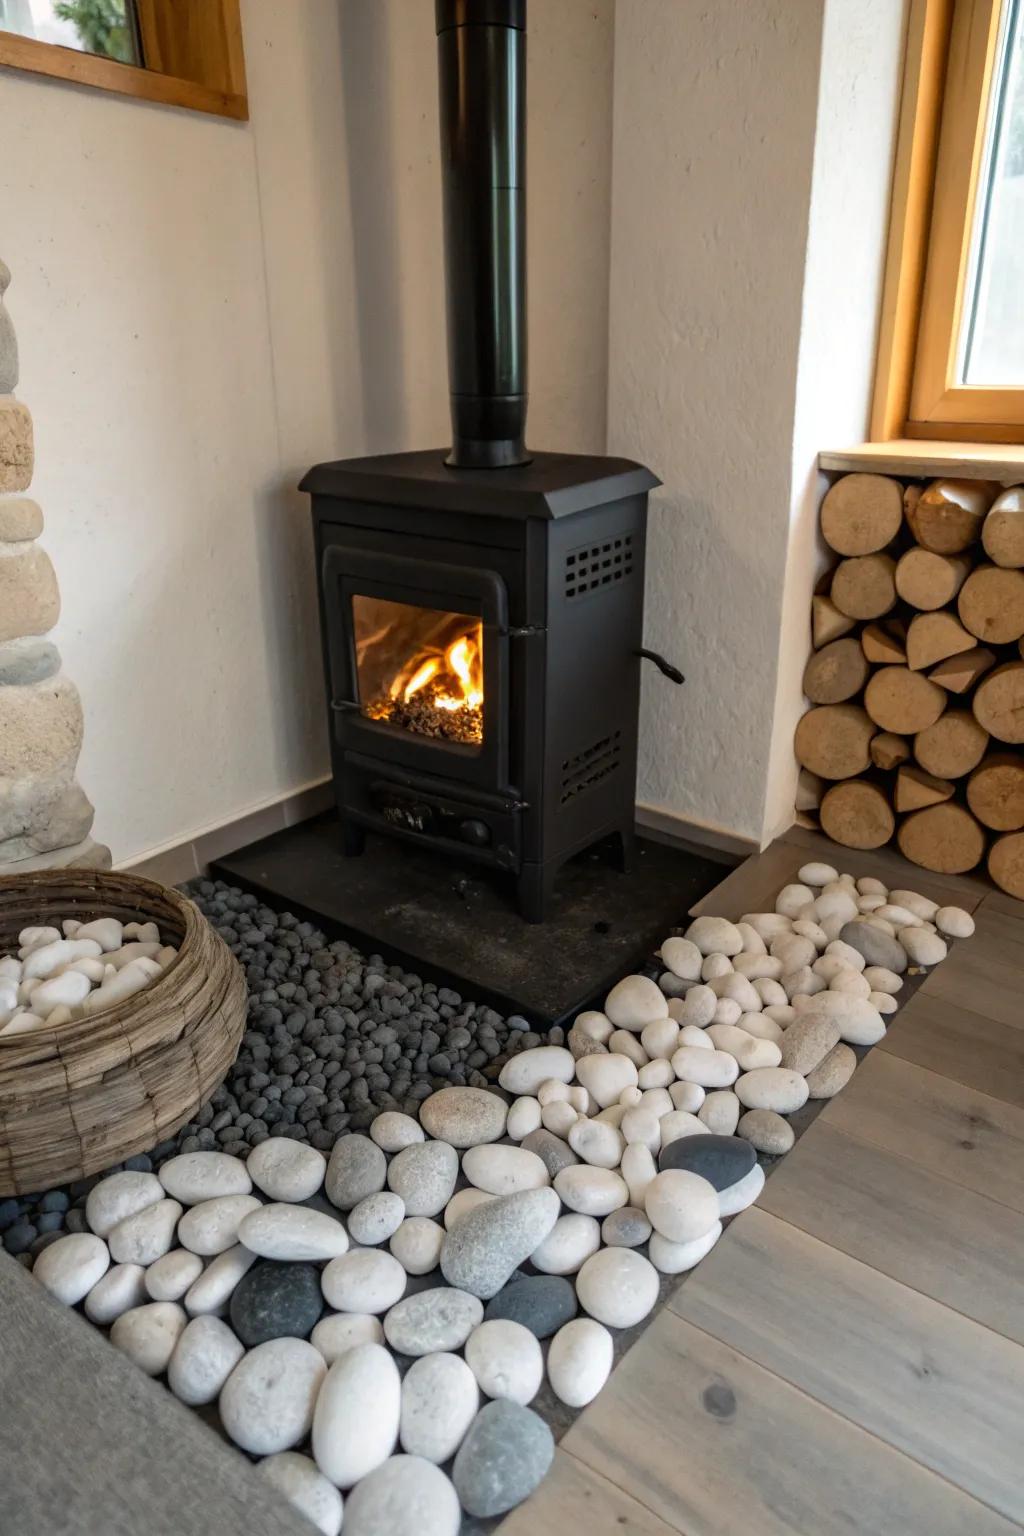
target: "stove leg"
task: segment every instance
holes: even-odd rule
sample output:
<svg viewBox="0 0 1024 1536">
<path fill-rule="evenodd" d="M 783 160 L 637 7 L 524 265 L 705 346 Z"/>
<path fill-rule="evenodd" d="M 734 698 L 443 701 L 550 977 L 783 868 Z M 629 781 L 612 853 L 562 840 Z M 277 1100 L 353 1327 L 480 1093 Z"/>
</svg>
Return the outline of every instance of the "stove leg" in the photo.
<svg viewBox="0 0 1024 1536">
<path fill-rule="evenodd" d="M 342 822 L 343 842 L 343 853 L 345 857 L 358 857 L 364 854 L 366 837 L 365 829 L 359 824 L 348 820 Z"/>
<path fill-rule="evenodd" d="M 542 924 L 546 920 L 547 909 L 553 890 L 558 867 L 554 864 L 542 865 L 534 864 L 524 866 L 518 878 L 517 897 L 520 914 L 527 923 Z"/>
<path fill-rule="evenodd" d="M 622 830 L 615 835 L 612 854 L 612 865 L 622 873 L 630 873 L 636 868 L 637 848 L 636 835 L 634 829 L 630 828 Z"/>
</svg>

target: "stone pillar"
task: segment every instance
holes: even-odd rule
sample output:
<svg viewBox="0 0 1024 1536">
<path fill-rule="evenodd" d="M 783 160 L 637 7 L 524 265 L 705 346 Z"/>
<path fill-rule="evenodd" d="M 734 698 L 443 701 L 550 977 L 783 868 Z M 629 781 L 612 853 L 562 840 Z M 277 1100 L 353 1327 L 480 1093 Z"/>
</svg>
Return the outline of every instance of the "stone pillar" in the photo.
<svg viewBox="0 0 1024 1536">
<path fill-rule="evenodd" d="M 74 777 L 84 731 L 81 704 L 75 685 L 62 673 L 59 650 L 46 636 L 58 619 L 61 601 L 51 559 L 36 541 L 44 525 L 39 505 L 25 495 L 32 478 L 34 459 L 32 419 L 28 408 L 13 396 L 18 380 L 18 351 L 13 325 L 2 300 L 11 276 L 0 260 L 0 875 L 12 876 L 32 870 L 61 867 L 110 868 L 111 852 L 90 837 L 94 809 Z"/>
</svg>

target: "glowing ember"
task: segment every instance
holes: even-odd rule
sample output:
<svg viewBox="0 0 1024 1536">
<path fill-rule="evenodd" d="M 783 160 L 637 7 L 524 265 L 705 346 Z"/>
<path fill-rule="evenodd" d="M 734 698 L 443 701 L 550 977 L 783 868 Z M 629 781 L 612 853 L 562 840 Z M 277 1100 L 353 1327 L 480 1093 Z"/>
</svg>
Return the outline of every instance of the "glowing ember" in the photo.
<svg viewBox="0 0 1024 1536">
<path fill-rule="evenodd" d="M 471 743 L 481 743 L 483 735 L 483 647 L 482 626 L 479 621 L 469 621 L 469 628 L 465 628 L 446 644 L 423 645 L 396 670 L 386 692 L 369 702 L 363 709 L 369 718 L 385 721 L 420 734 Z M 468 622 L 463 618 L 458 621 L 464 626 Z"/>
</svg>

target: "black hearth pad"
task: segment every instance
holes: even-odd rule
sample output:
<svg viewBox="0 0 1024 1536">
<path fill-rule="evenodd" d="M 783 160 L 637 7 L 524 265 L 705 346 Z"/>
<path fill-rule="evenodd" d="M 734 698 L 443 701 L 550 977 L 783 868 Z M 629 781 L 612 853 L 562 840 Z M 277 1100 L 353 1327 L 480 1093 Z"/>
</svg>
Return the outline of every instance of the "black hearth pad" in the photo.
<svg viewBox="0 0 1024 1536">
<path fill-rule="evenodd" d="M 277 908 L 290 907 L 373 952 L 445 981 L 471 999 L 489 1003 L 503 1013 L 520 1013 L 543 1028 L 562 1021 L 601 998 L 613 982 L 646 959 L 671 928 L 685 924 L 689 907 L 724 878 L 728 865 L 700 853 L 641 839 L 634 872 L 623 875 L 612 868 L 599 850 L 570 862 L 560 874 L 548 922 L 528 925 L 514 909 L 512 888 L 499 878 L 464 869 L 393 839 L 370 836 L 363 857 L 344 858 L 339 821 L 329 813 L 277 833 L 214 863 L 213 874 L 257 893 Z"/>
</svg>

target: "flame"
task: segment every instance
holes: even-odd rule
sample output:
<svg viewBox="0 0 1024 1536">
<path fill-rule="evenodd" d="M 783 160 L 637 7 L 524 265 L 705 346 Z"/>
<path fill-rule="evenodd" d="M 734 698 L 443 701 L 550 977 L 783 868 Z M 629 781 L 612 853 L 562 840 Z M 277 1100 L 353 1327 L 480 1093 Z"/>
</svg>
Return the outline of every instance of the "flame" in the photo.
<svg viewBox="0 0 1024 1536">
<path fill-rule="evenodd" d="M 482 624 L 477 623 L 474 628 L 461 634 L 445 648 L 427 647 L 425 656 L 422 650 L 403 665 L 390 684 L 388 694 L 393 701 L 407 703 L 428 684 L 433 683 L 431 702 L 435 707 L 451 712 L 466 709 L 479 709 L 483 702 Z"/>
</svg>

